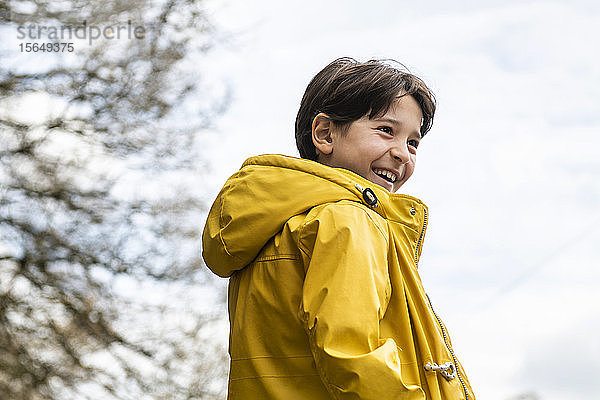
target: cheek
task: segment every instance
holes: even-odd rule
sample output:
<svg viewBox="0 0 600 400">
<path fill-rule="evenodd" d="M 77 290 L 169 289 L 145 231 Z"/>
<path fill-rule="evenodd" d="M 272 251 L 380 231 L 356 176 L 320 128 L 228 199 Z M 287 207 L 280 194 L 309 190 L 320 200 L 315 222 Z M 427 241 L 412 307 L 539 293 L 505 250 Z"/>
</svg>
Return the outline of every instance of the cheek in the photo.
<svg viewBox="0 0 600 400">
<path fill-rule="evenodd" d="M 411 154 L 410 156 L 410 160 L 406 165 L 407 170 L 410 170 L 411 175 L 414 171 L 416 162 L 416 154 Z"/>
<path fill-rule="evenodd" d="M 413 173 L 415 168 L 416 156 L 411 154 L 410 159 L 410 161 L 406 164 L 405 165 L 405 173 L 403 179 L 398 188 L 402 185 L 411 177 Z"/>
<path fill-rule="evenodd" d="M 415 167 L 414 161 L 409 163 L 407 163 L 405 167 L 406 169 L 404 180 L 405 183 L 412 175 L 414 171 Z"/>
</svg>

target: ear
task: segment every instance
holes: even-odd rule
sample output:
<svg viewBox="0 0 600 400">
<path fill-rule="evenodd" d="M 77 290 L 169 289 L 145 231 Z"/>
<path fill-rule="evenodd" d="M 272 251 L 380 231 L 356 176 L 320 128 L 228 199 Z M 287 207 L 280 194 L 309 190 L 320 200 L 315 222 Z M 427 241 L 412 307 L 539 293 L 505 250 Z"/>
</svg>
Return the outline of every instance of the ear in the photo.
<svg viewBox="0 0 600 400">
<path fill-rule="evenodd" d="M 313 120 L 312 125 L 312 141 L 317 151 L 317 154 L 321 154 L 328 155 L 332 153 L 333 149 L 333 139 L 332 137 L 333 123 L 327 115 L 323 113 L 319 113 Z"/>
</svg>

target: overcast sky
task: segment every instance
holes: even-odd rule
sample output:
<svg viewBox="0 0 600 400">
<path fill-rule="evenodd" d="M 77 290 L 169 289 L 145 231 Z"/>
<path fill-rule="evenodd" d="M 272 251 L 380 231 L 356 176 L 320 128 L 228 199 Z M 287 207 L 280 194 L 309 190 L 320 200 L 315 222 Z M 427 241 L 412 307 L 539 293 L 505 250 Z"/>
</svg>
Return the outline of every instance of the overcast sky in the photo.
<svg viewBox="0 0 600 400">
<path fill-rule="evenodd" d="M 249 156 L 265 153 L 297 154 L 293 137 L 294 120 L 303 91 L 311 77 L 334 58 L 347 55 L 363 60 L 375 57 L 395 58 L 427 81 L 437 95 L 439 107 L 432 130 L 420 145 L 416 173 L 400 191 L 421 198 L 430 208 L 430 221 L 419 269 L 431 299 L 449 327 L 456 350 L 480 399 L 503 400 L 524 392 L 534 392 L 543 400 L 597 398 L 597 383 L 600 372 L 600 270 L 600 51 L 600 7 L 591 1 L 487 2 L 465 1 L 406 2 L 390 1 L 281 2 L 257 0 L 251 2 L 233 1 L 212 1 L 211 11 L 218 24 L 234 33 L 234 40 L 216 52 L 211 67 L 215 78 L 228 80 L 235 92 L 232 105 L 204 146 L 214 168 L 209 184 L 212 198 L 225 179 Z"/>
</svg>

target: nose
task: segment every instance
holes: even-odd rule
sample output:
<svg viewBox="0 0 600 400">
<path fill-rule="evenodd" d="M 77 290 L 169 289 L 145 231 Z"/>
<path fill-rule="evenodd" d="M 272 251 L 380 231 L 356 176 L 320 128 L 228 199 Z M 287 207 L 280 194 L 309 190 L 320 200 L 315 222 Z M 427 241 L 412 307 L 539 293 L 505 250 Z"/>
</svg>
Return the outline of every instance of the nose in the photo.
<svg viewBox="0 0 600 400">
<path fill-rule="evenodd" d="M 409 162 L 410 158 L 410 154 L 407 145 L 402 143 L 400 143 L 395 145 L 390 149 L 390 153 L 394 159 L 398 160 L 401 164 L 405 164 Z"/>
</svg>

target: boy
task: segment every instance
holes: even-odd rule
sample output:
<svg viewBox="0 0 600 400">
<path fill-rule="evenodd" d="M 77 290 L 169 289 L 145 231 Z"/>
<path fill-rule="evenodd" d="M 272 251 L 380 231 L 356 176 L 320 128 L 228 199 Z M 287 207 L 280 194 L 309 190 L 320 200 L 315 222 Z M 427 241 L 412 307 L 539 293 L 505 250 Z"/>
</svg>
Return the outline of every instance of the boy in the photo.
<svg viewBox="0 0 600 400">
<path fill-rule="evenodd" d="M 288 400 L 353 399 L 372 400 L 395 399 L 475 399 L 465 374 L 454 354 L 445 327 L 432 309 L 416 270 L 427 222 L 427 208 L 419 199 L 395 193 L 413 173 L 418 144 L 430 128 L 435 112 L 435 96 L 419 78 L 381 61 L 358 62 L 347 57 L 333 61 L 313 78 L 304 94 L 296 122 L 296 141 L 302 159 L 271 154 L 248 159 L 239 171 L 228 180 L 210 210 L 203 236 L 203 256 L 208 267 L 219 276 L 229 277 L 230 348 L 231 364 L 227 399 L 275 399 Z"/>
</svg>

